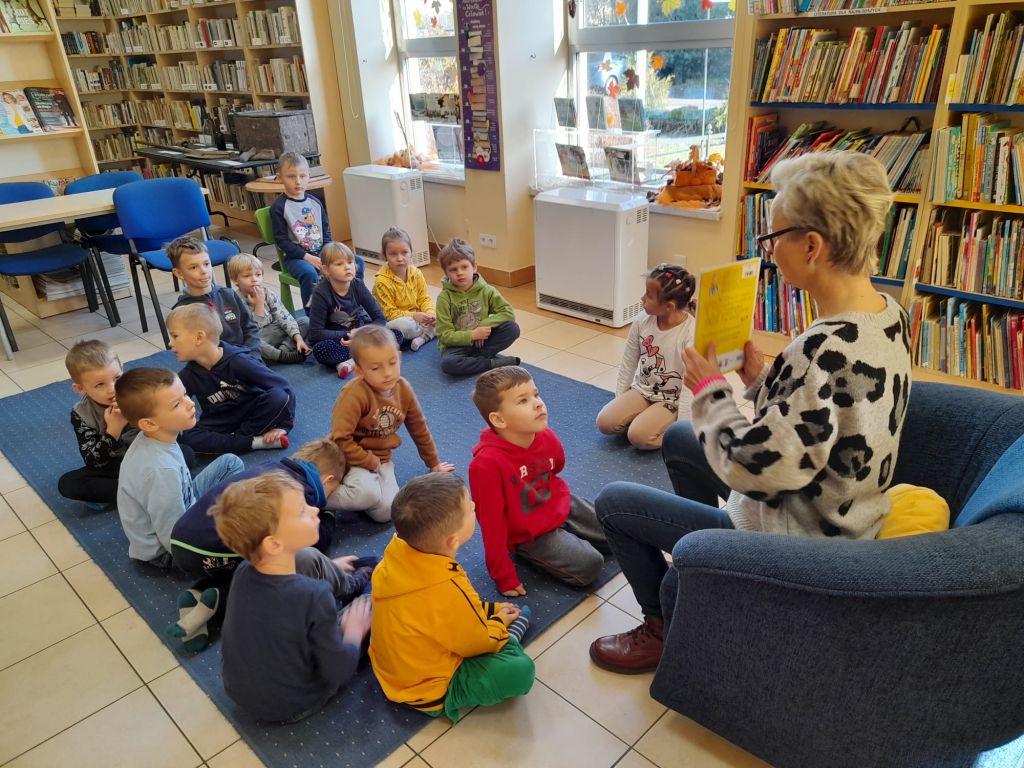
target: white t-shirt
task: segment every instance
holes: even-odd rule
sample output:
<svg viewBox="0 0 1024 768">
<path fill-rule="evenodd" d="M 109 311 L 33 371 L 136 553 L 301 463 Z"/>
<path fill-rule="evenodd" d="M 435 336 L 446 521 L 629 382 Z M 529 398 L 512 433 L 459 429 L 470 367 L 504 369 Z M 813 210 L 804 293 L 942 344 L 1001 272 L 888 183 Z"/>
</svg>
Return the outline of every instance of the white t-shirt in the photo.
<svg viewBox="0 0 1024 768">
<path fill-rule="evenodd" d="M 659 330 L 657 318 L 645 313 L 633 321 L 622 358 L 616 390 L 618 396 L 632 387 L 649 401 L 673 404 L 670 410 L 678 409 L 683 414 L 681 418 L 689 418 L 692 394 L 683 382 L 685 367 L 682 356 L 683 348 L 694 343 L 695 321 L 689 314 L 682 323 L 668 330 Z"/>
</svg>

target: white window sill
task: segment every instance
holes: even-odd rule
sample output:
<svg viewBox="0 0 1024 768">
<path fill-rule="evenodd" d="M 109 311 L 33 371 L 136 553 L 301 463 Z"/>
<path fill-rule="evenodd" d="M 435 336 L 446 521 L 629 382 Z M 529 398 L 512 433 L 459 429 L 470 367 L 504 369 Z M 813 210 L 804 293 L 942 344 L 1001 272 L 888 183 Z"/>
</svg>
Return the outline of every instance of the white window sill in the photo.
<svg viewBox="0 0 1024 768">
<path fill-rule="evenodd" d="M 423 181 L 425 182 L 460 187 L 465 187 L 464 169 L 460 167 L 458 168 L 446 167 L 442 169 L 430 169 L 422 171 Z"/>
<path fill-rule="evenodd" d="M 651 209 L 652 213 L 705 220 L 718 221 L 721 217 L 721 212 L 720 208 L 708 209 L 682 208 L 673 206 L 667 206 L 651 203 Z"/>
</svg>

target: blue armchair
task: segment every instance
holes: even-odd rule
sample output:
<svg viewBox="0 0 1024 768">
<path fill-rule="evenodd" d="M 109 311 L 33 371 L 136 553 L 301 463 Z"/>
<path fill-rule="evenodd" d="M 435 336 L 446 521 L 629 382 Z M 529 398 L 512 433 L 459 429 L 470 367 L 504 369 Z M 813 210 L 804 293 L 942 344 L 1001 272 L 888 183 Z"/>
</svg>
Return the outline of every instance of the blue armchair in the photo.
<svg viewBox="0 0 1024 768">
<path fill-rule="evenodd" d="M 651 688 L 652 697 L 780 768 L 896 766 L 903 768 L 947 768 L 1024 765 L 1024 642 L 1024 462 L 1017 475 L 993 472 L 979 496 L 989 496 L 994 481 L 1012 511 L 941 533 L 870 542 L 803 539 L 758 533 L 712 530 L 688 534 L 673 548 L 673 565 L 662 585 L 662 607 L 670 621 L 664 654 Z M 928 486 L 947 499 L 954 521 L 999 459 L 1024 434 L 1024 398 L 967 388 L 921 382 L 913 385 L 894 482 Z"/>
</svg>

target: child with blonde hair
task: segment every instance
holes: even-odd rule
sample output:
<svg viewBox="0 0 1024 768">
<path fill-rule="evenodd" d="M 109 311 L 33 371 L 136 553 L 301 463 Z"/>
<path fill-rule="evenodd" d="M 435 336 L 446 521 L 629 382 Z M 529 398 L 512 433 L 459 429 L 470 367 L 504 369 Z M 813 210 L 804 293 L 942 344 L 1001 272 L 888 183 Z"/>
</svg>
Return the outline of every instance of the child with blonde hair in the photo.
<svg viewBox="0 0 1024 768">
<path fill-rule="evenodd" d="M 684 384 L 685 367 L 682 350 L 694 343 L 695 323 L 692 300 L 696 285 L 694 277 L 682 267 L 674 264 L 660 264 L 646 277 L 646 290 L 642 298 L 644 313 L 635 319 L 630 329 L 620 366 L 615 398 L 603 407 L 597 417 L 597 427 L 602 433 L 611 435 L 625 433 L 631 445 L 640 450 L 655 450 L 661 447 L 664 433 L 675 421 L 690 419 L 692 394 Z"/>
<path fill-rule="evenodd" d="M 402 333 L 404 339 L 410 342 L 410 350 L 415 351 L 436 336 L 436 316 L 434 304 L 427 290 L 427 284 L 421 271 L 411 263 L 412 245 L 410 236 L 403 228 L 391 227 L 382 235 L 381 252 L 387 262 L 376 274 L 372 291 L 374 298 L 378 301 L 387 320 L 387 327 Z"/>
<path fill-rule="evenodd" d="M 355 255 L 342 243 L 332 242 L 324 246 L 320 254 L 323 277 L 314 290 L 309 306 L 309 340 L 313 347 L 313 356 L 323 365 L 334 368 L 340 378 L 346 378 L 354 367 L 348 347 L 350 334 L 356 329 L 367 324 L 386 325 L 386 319 L 380 307 L 362 281 L 356 277 Z M 396 339 L 401 343 L 401 333 L 394 332 Z"/>
<path fill-rule="evenodd" d="M 308 317 L 296 319 L 286 310 L 276 293 L 263 283 L 263 263 L 253 255 L 242 253 L 231 258 L 228 263 L 228 271 L 236 292 L 246 304 L 259 331 L 261 354 L 265 362 L 302 363 L 311 350 L 302 336 L 308 332 Z"/>
</svg>

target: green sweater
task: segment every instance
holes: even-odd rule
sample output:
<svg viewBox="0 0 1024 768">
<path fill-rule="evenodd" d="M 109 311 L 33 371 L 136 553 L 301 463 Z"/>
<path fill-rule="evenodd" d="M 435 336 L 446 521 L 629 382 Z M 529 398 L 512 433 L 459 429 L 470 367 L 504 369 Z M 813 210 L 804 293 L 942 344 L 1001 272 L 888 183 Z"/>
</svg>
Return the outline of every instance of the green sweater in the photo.
<svg viewBox="0 0 1024 768">
<path fill-rule="evenodd" d="M 470 346 L 473 342 L 470 335 L 472 330 L 480 326 L 496 326 L 504 322 L 514 320 L 514 310 L 498 291 L 477 274 L 469 290 L 463 291 L 451 285 L 447 278 L 442 278 L 442 290 L 436 302 L 436 328 L 440 350 L 449 347 Z"/>
</svg>

